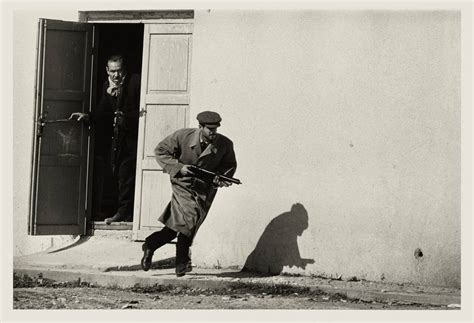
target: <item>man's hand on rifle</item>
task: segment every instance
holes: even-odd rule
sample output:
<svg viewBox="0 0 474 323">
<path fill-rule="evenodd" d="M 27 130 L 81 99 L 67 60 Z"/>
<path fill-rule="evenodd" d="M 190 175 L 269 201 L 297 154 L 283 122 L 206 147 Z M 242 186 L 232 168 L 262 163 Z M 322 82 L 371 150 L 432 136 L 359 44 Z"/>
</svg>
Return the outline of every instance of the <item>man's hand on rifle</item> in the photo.
<svg viewBox="0 0 474 323">
<path fill-rule="evenodd" d="M 190 169 L 191 167 L 191 165 L 185 165 L 181 168 L 180 173 L 181 175 L 186 176 L 193 176 L 196 174 Z"/>
<path fill-rule="evenodd" d="M 218 187 L 228 187 L 232 185 L 232 183 L 230 182 L 224 181 L 226 180 L 221 180 L 220 176 L 218 175 L 216 176 L 215 176 L 213 180 L 213 184 Z"/>
<path fill-rule="evenodd" d="M 89 119 L 89 115 L 86 113 L 79 112 L 75 112 L 70 115 L 69 119 L 77 119 L 77 121 L 83 121 L 81 120 L 88 121 Z"/>
</svg>

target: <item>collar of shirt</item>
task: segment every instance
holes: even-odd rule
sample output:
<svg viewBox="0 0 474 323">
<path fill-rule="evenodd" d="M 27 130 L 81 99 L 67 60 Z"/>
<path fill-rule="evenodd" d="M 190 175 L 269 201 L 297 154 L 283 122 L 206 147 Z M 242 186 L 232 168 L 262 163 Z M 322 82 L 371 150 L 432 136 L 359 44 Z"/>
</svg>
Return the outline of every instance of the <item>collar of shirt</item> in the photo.
<svg viewBox="0 0 474 323">
<path fill-rule="evenodd" d="M 205 141 L 203 137 L 202 138 L 202 134 L 200 134 L 199 138 L 201 146 L 203 145 L 207 145 L 206 146 L 210 143 L 206 141 Z"/>
</svg>

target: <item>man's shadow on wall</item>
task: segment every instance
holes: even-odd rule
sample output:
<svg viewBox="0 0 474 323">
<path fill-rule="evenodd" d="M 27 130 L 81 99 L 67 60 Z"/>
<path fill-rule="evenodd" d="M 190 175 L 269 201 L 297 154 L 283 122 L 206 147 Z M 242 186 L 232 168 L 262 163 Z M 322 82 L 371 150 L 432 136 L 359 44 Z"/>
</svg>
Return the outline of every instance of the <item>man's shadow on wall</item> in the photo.
<svg viewBox="0 0 474 323">
<path fill-rule="evenodd" d="M 301 258 L 297 242 L 297 237 L 301 235 L 308 227 L 308 213 L 302 204 L 298 203 L 292 205 L 291 210 L 275 217 L 266 227 L 255 248 L 248 257 L 243 267 L 242 272 L 256 272 L 274 275 L 280 274 L 284 266 L 297 267 L 305 269 L 307 264 L 312 264 L 315 260 Z"/>
</svg>

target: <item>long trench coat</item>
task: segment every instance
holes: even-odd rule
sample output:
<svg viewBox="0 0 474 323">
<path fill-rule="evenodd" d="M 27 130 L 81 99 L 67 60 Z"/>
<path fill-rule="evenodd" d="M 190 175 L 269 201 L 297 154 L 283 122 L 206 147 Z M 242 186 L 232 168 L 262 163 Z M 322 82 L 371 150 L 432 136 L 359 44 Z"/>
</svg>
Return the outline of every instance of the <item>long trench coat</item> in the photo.
<svg viewBox="0 0 474 323">
<path fill-rule="evenodd" d="M 205 219 L 210 208 L 217 191 L 211 182 L 192 176 L 181 176 L 180 171 L 184 165 L 194 165 L 221 174 L 233 176 L 237 165 L 232 140 L 218 133 L 213 143 L 209 144 L 205 150 L 201 152 L 200 137 L 200 129 L 192 128 L 185 128 L 175 132 L 160 142 L 155 149 L 155 153 L 157 161 L 164 171 L 169 174 L 172 187 L 172 195 L 171 200 L 161 215 L 158 220 L 168 227 L 193 239 L 198 229 Z"/>
</svg>

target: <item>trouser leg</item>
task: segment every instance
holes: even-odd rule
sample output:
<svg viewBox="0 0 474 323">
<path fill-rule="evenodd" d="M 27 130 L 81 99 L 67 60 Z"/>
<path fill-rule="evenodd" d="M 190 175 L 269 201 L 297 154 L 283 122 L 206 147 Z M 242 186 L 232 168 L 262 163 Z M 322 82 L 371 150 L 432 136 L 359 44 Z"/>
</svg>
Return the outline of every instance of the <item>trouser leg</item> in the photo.
<svg viewBox="0 0 474 323">
<path fill-rule="evenodd" d="M 189 262 L 190 261 L 189 254 L 189 250 L 191 245 L 192 239 L 181 233 L 178 234 L 176 249 L 176 264 L 185 264 Z"/>
<path fill-rule="evenodd" d="M 145 242 L 148 248 L 154 251 L 164 245 L 168 243 L 172 240 L 177 236 L 177 233 L 173 230 L 167 227 L 165 227 L 161 230 L 153 233 L 145 239 Z"/>
<path fill-rule="evenodd" d="M 127 220 L 134 220 L 132 219 L 134 200 L 135 177 L 136 169 L 136 156 L 124 156 L 120 161 L 117 175 L 118 185 L 118 213 L 124 217 L 128 217 Z"/>
<path fill-rule="evenodd" d="M 105 162 L 103 158 L 98 157 L 94 159 L 94 163 L 93 194 L 92 211 L 94 220 L 103 220 L 97 218 L 100 214 L 102 210 L 103 190 L 105 176 L 104 171 L 105 173 Z"/>
</svg>

